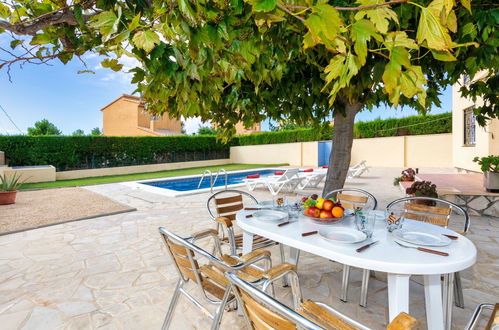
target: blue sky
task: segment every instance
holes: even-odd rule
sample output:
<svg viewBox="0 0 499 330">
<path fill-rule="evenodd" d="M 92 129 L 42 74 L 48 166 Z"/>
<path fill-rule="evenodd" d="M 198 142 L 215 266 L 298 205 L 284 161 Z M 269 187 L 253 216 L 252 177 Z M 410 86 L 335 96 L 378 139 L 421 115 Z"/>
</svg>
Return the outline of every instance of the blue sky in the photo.
<svg viewBox="0 0 499 330">
<path fill-rule="evenodd" d="M 116 72 L 100 67 L 99 57 L 94 54 L 87 54 L 82 57 L 90 70 L 94 70 L 96 74 L 77 74 L 78 70 L 86 69 L 79 60 L 73 60 L 65 66 L 58 61 L 53 61 L 51 66 L 26 64 L 22 69 L 15 65 L 11 69 L 12 82 L 10 83 L 5 69 L 0 70 L 0 104 L 7 112 L 20 129 L 24 132 L 37 121 L 45 118 L 54 123 L 65 134 L 70 134 L 77 129 L 82 129 L 88 134 L 93 127 L 102 127 L 101 108 L 122 94 L 127 93 L 132 93 L 135 88 L 130 82 L 132 75 L 122 72 Z M 402 117 L 415 114 L 412 109 L 398 109 L 382 108 L 372 112 L 364 111 L 357 116 L 357 120 L 370 120 L 376 118 Z M 17 130 L 0 109 L 0 134 L 17 134 Z M 439 113 L 451 110 L 451 91 L 449 87 L 442 97 L 442 109 L 435 109 L 430 113 Z M 188 133 L 196 131 L 200 122 L 194 118 L 185 123 Z M 0 34 L 0 47 L 9 48 L 7 36 Z M 124 62 L 124 68 L 129 69 L 133 67 L 134 61 L 130 59 Z M 268 130 L 268 123 L 263 123 L 262 127 Z"/>
</svg>

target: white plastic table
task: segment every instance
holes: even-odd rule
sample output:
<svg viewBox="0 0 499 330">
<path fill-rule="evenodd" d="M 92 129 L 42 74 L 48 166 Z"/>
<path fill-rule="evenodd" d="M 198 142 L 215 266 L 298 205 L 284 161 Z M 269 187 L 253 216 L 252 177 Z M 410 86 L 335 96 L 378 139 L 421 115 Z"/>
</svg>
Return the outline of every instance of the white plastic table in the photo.
<svg viewBox="0 0 499 330">
<path fill-rule="evenodd" d="M 392 234 L 387 232 L 384 221 L 376 222 L 372 240 L 378 240 L 379 242 L 360 253 L 356 252 L 357 248 L 371 241 L 353 244 L 339 244 L 327 241 L 318 235 L 302 237 L 302 233 L 329 228 L 348 227 L 355 227 L 353 216 L 346 217 L 341 222 L 327 225 L 315 223 L 303 215 L 290 224 L 280 227 L 274 222 L 265 222 L 245 217 L 255 211 L 248 211 L 242 210 L 237 213 L 237 223 L 243 231 L 243 255 L 252 251 L 253 235 L 260 235 L 290 247 L 290 257 L 288 262 L 296 264 L 299 250 L 305 251 L 349 266 L 383 272 L 387 273 L 389 310 L 390 322 L 401 312 L 409 313 L 409 280 L 411 275 L 423 275 L 424 279 L 425 301 L 428 329 L 438 330 L 450 327 L 453 302 L 453 274 L 472 266 L 476 260 L 476 249 L 473 243 L 465 237 L 445 228 L 417 221 L 405 220 L 404 228 L 426 231 L 431 230 L 460 237 L 448 246 L 433 249 L 450 253 L 446 257 L 401 247 L 394 242 Z M 442 296 L 442 289 L 441 278 L 444 274 L 448 283 L 448 288 L 444 294 L 444 302 Z"/>
</svg>

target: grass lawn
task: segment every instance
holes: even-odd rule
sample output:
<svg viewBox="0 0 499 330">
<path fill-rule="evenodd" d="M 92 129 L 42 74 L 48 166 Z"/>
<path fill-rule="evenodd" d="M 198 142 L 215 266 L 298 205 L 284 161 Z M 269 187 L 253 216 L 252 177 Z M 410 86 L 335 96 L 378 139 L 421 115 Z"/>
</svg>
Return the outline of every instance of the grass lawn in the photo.
<svg viewBox="0 0 499 330">
<path fill-rule="evenodd" d="M 68 180 L 62 180 L 53 182 L 27 183 L 22 185 L 21 190 L 66 187 L 80 186 L 116 182 L 141 180 L 148 179 L 168 177 L 181 176 L 186 175 L 201 174 L 203 171 L 208 170 L 215 172 L 222 168 L 228 171 L 233 170 L 239 170 L 263 167 L 283 166 L 288 164 L 262 165 L 264 164 L 226 164 L 226 165 L 202 167 L 197 167 L 165 171 L 133 174 L 106 176 L 85 178 Z"/>
</svg>

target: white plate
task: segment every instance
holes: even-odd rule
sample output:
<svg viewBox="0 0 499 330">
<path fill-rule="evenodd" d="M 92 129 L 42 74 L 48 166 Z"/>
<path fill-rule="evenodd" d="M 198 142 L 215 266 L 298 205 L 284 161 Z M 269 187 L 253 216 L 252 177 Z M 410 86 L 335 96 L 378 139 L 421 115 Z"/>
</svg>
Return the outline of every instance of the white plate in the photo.
<svg viewBox="0 0 499 330">
<path fill-rule="evenodd" d="M 416 245 L 431 246 L 445 246 L 449 245 L 452 241 L 448 237 L 444 236 L 440 233 L 433 233 L 410 230 L 399 229 L 393 231 L 393 235 L 395 239 L 396 239 Z"/>
<path fill-rule="evenodd" d="M 286 219 L 288 216 L 288 214 L 284 212 L 277 211 L 271 210 L 260 210 L 262 211 L 257 211 L 253 213 L 253 218 L 257 220 L 271 222 L 280 221 Z"/>
<path fill-rule="evenodd" d="M 355 229 L 349 228 L 334 228 L 329 229 L 319 230 L 319 235 L 325 239 L 332 242 L 346 244 L 351 244 L 361 242 L 367 239 L 366 234 Z"/>
</svg>

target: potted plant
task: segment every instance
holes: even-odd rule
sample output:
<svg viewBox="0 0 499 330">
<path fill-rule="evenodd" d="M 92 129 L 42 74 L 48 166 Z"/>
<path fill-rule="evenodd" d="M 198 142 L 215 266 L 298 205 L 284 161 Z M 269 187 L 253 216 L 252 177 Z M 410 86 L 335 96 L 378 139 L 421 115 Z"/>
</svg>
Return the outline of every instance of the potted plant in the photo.
<svg viewBox="0 0 499 330">
<path fill-rule="evenodd" d="M 411 168 L 407 168 L 401 172 L 401 176 L 399 177 L 394 178 L 394 181 L 393 183 L 396 187 L 401 181 L 406 182 L 413 182 L 415 179 L 415 174 L 416 174 L 415 170 Z"/>
<path fill-rule="evenodd" d="M 433 184 L 429 181 L 415 181 L 410 187 L 406 189 L 406 193 L 409 195 L 421 197 L 431 197 L 438 198 L 437 190 L 435 184 Z M 413 202 L 417 204 L 434 205 L 436 204 L 433 201 L 429 200 L 414 200 Z"/>
<path fill-rule="evenodd" d="M 15 202 L 17 192 L 18 188 L 24 183 L 20 180 L 20 175 L 14 174 L 10 176 L 4 173 L 3 175 L 0 175 L 0 205 L 14 204 Z"/>
<path fill-rule="evenodd" d="M 484 174 L 484 186 L 487 191 L 494 192 L 499 192 L 499 156 L 491 155 L 487 157 L 476 157 L 472 160 L 479 164 Z"/>
</svg>

